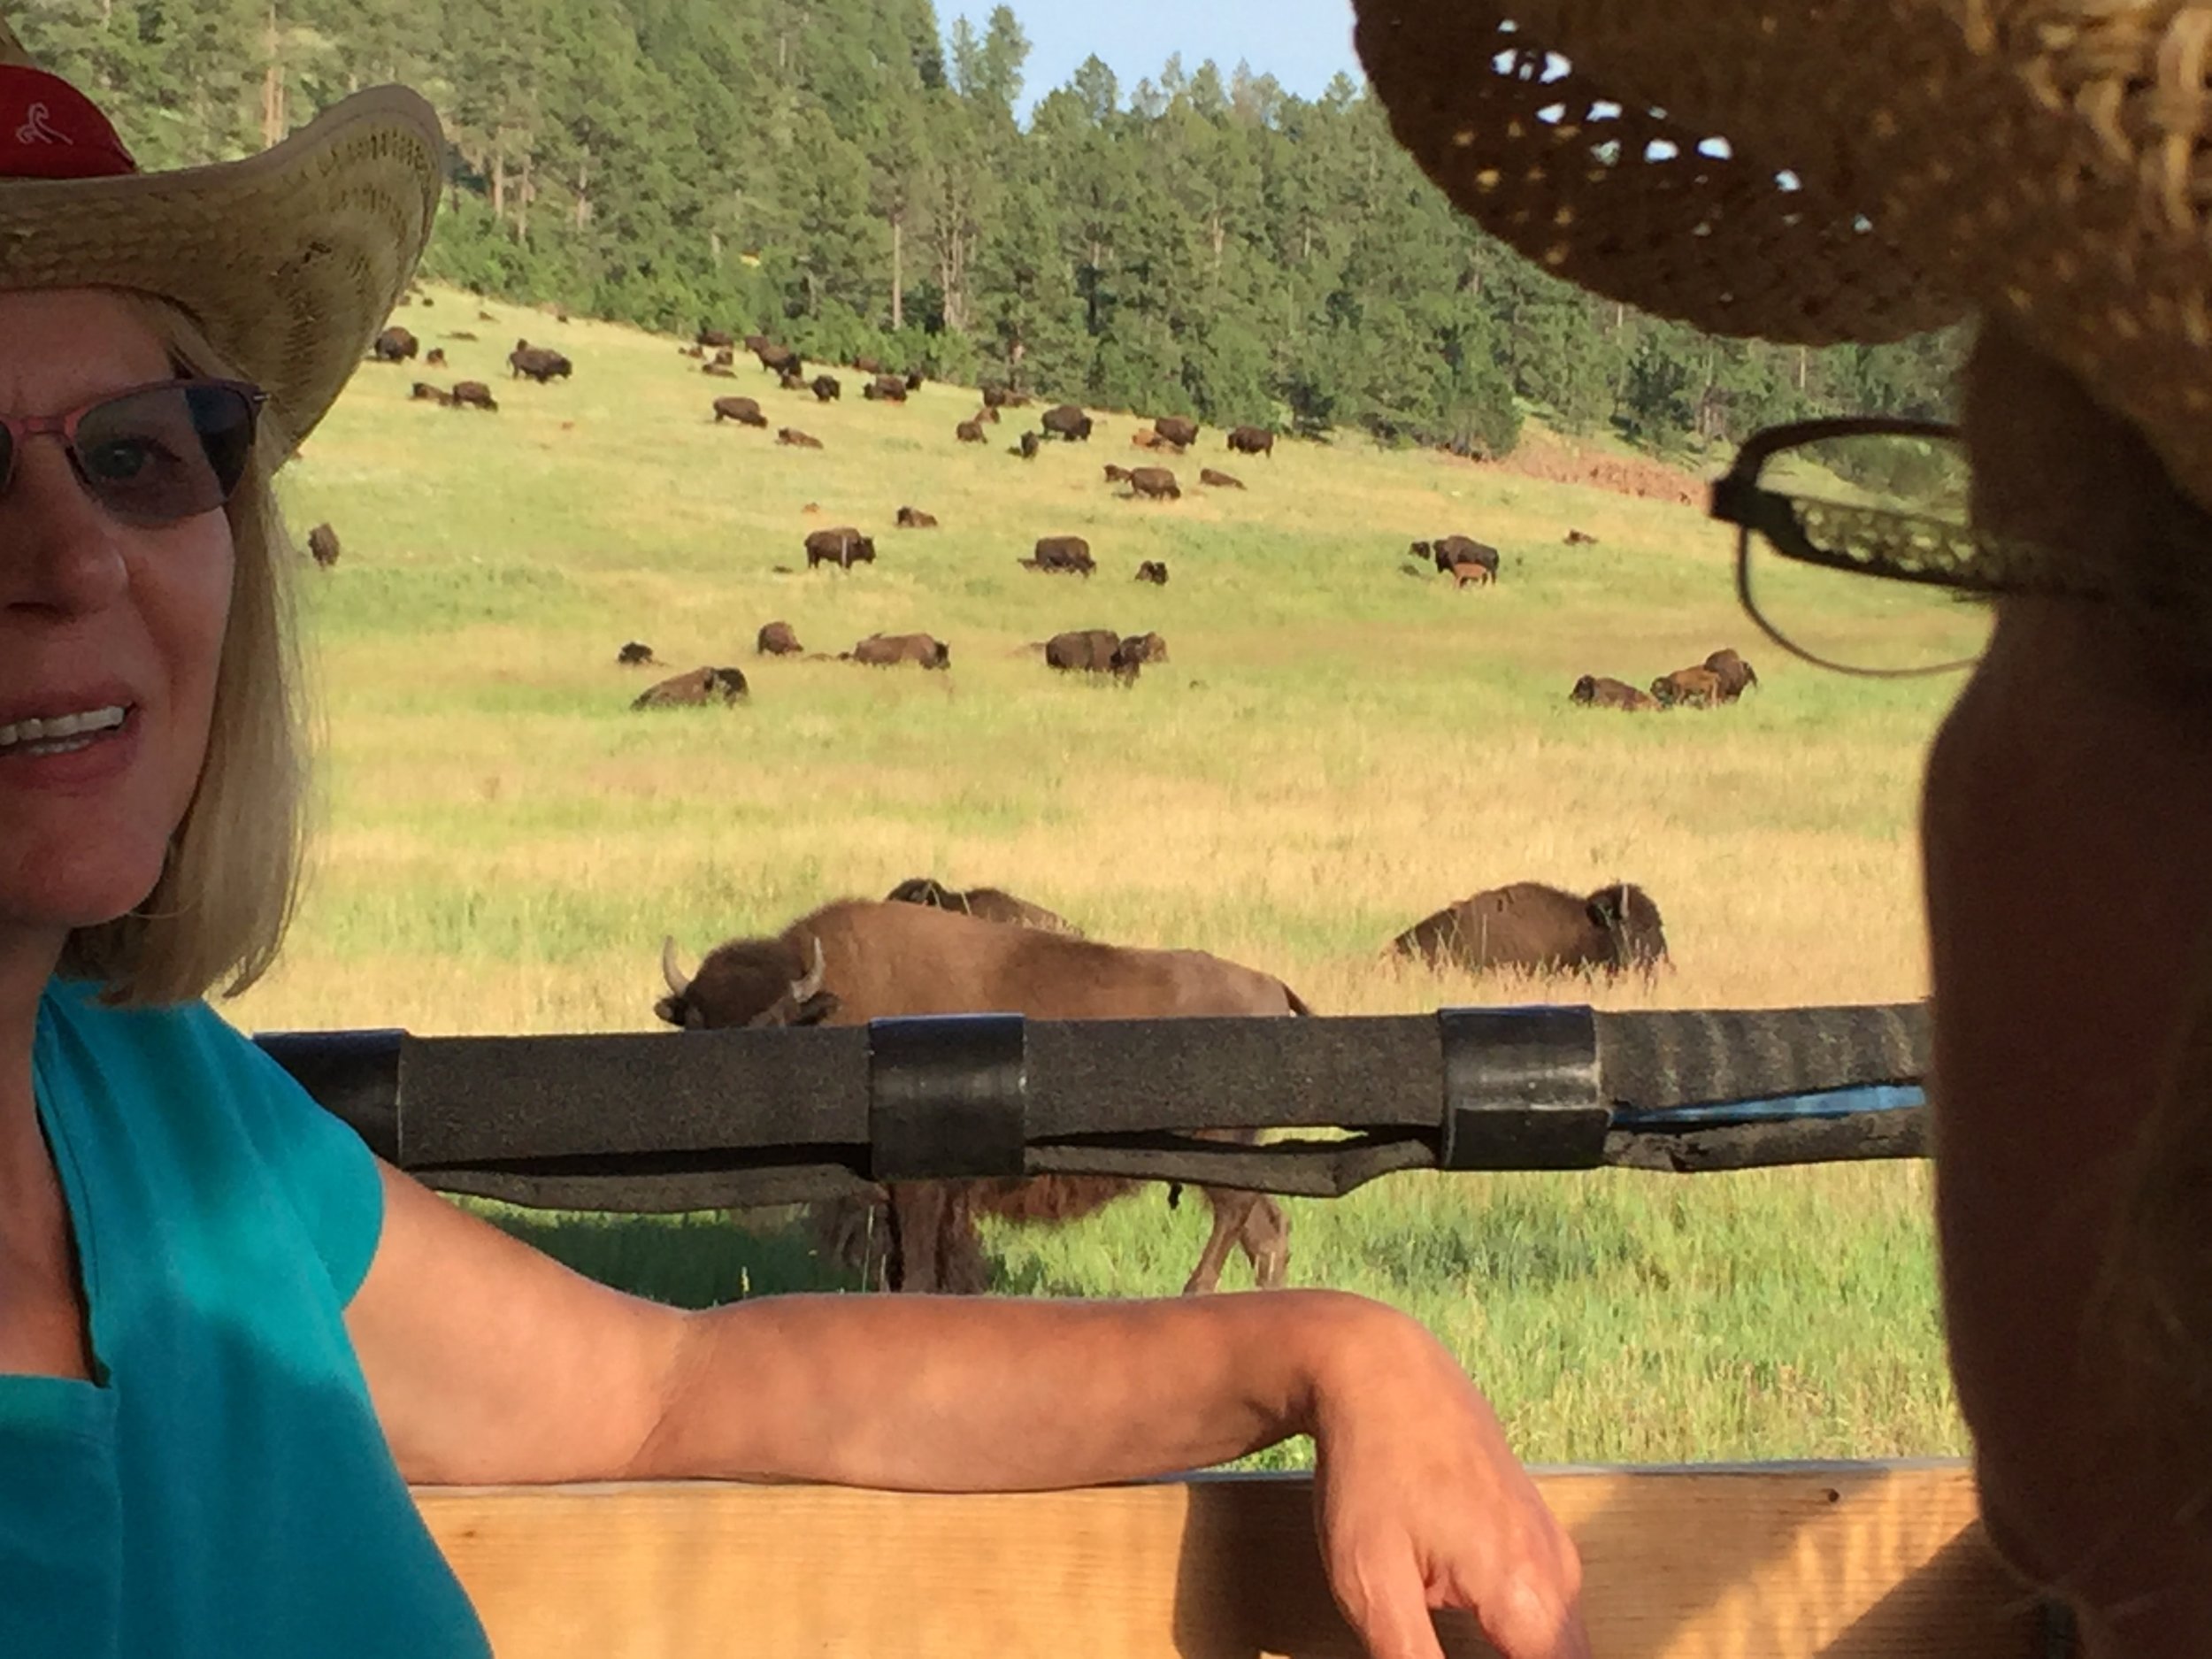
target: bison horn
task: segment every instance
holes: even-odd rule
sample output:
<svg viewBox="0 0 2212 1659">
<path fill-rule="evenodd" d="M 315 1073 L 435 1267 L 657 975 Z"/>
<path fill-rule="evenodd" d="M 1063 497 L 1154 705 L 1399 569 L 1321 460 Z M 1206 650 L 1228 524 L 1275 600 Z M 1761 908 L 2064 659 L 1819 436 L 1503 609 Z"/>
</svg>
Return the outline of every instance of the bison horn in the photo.
<svg viewBox="0 0 2212 1659">
<path fill-rule="evenodd" d="M 801 1006 L 820 991 L 825 976 L 825 963 L 823 949 L 818 935 L 812 941 L 811 967 L 805 976 L 791 984 L 791 998 L 795 1004 Z"/>
<path fill-rule="evenodd" d="M 661 958 L 661 965 L 665 983 L 673 996 L 680 999 L 687 994 L 689 979 L 680 968 L 677 958 L 677 948 L 672 936 L 665 936 Z"/>
</svg>

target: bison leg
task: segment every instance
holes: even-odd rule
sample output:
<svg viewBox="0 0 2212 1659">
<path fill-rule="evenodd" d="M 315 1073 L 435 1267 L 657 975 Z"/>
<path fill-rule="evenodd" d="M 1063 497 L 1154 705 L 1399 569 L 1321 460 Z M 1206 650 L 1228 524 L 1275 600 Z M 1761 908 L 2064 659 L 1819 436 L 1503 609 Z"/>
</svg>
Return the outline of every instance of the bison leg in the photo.
<svg viewBox="0 0 2212 1659">
<path fill-rule="evenodd" d="M 886 1276 L 890 1289 L 912 1294 L 979 1294 L 989 1287 L 988 1269 L 975 1227 L 973 1208 L 964 1183 L 928 1181 L 896 1184 L 891 1189 L 892 1271 Z"/>
<path fill-rule="evenodd" d="M 1243 1233 L 1252 1212 L 1263 1195 L 1233 1189 L 1202 1187 L 1212 1214 L 1212 1228 L 1200 1257 L 1182 1292 L 1185 1295 L 1213 1294 L 1218 1287 L 1220 1276 L 1230 1250 Z"/>
</svg>

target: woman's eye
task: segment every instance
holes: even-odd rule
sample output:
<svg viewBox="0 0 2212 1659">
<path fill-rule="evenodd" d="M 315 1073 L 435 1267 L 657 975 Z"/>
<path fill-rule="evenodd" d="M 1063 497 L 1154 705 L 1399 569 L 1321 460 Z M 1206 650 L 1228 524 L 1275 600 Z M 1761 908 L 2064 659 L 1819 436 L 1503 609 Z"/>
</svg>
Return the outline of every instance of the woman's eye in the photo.
<svg viewBox="0 0 2212 1659">
<path fill-rule="evenodd" d="M 137 478 L 158 459 L 159 444 L 150 439 L 119 439 L 104 442 L 86 453 L 85 459 L 88 472 L 105 480 L 126 481 Z"/>
</svg>

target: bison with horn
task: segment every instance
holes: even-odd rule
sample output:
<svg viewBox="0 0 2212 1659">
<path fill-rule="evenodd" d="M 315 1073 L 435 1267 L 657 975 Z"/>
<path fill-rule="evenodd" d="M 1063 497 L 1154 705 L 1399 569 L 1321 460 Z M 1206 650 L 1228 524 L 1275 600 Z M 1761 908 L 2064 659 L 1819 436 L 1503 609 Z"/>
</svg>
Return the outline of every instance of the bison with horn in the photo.
<svg viewBox="0 0 2212 1659">
<path fill-rule="evenodd" d="M 663 1021 L 687 1029 L 861 1024 L 880 1018 L 1002 1011 L 1044 1020 L 1228 1016 L 1305 1016 L 1311 1010 L 1277 978 L 1200 951 L 1132 949 L 977 918 L 925 903 L 845 900 L 818 909 L 773 936 L 732 940 L 713 949 L 692 976 L 682 973 L 672 939 L 664 948 L 662 965 L 669 993 L 655 1007 Z M 1136 1182 L 1123 1178 L 1049 1176 L 1027 1179 L 897 1183 L 887 1187 L 872 1209 L 839 1217 L 847 1234 L 866 1232 L 884 1246 L 880 1282 L 892 1290 L 973 1293 L 987 1288 L 988 1276 L 974 1221 L 981 1214 L 1035 1222 L 1076 1219 L 1135 1189 Z M 1267 1194 L 1202 1187 L 1213 1216 L 1211 1232 L 1184 1290 L 1195 1294 L 1215 1290 L 1231 1248 L 1241 1248 L 1263 1288 L 1286 1282 L 1288 1218 Z M 1251 1132 L 1220 1131 L 1218 1138 L 1250 1141 Z"/>
</svg>

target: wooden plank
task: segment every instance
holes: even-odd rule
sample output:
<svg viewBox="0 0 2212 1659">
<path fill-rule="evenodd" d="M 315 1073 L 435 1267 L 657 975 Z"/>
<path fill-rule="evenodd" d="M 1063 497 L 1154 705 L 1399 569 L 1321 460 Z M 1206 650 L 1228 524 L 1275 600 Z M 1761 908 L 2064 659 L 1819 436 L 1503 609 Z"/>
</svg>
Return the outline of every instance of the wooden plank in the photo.
<svg viewBox="0 0 2212 1659">
<path fill-rule="evenodd" d="M 867 1655 L 869 1659 L 1349 1659 L 1360 1651 L 1331 1604 L 1311 1532 L 1310 1481 L 1301 1476 L 1215 1478 L 1056 1494 L 952 1496 L 704 1482 L 532 1488 L 420 1488 L 416 1495 L 427 1521 L 481 1611 L 501 1659 L 688 1659 L 707 1654 Z M 1606 1659 L 2024 1659 L 2036 1651 L 2032 1609 L 1981 1543 L 1971 1478 L 1962 1463 L 1557 1471 L 1540 1480 L 1583 1551 L 1594 1649 Z M 1440 1618 L 1449 1655 L 1486 1655 L 1467 1619 Z"/>
</svg>

